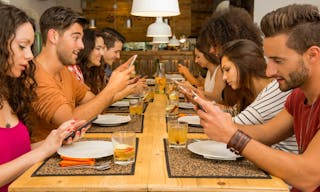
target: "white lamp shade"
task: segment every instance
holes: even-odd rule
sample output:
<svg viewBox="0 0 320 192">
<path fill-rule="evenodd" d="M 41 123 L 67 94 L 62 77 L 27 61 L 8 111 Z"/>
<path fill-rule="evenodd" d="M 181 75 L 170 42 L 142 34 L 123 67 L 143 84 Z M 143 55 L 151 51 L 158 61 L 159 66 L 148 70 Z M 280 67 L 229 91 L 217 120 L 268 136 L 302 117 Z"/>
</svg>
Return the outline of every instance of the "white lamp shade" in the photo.
<svg viewBox="0 0 320 192">
<path fill-rule="evenodd" d="M 153 41 L 152 42 L 153 44 L 168 43 L 169 41 L 169 37 L 153 37 Z"/>
<path fill-rule="evenodd" d="M 168 44 L 168 46 L 179 46 L 180 44 L 179 40 L 175 38 L 177 37 L 174 35 L 173 36 L 170 40 Z"/>
<path fill-rule="evenodd" d="M 176 16 L 180 14 L 179 5 L 178 0 L 133 0 L 131 12 L 131 14 L 136 16 L 151 17 L 155 17 L 162 16 L 160 17 L 167 16 Z"/>
<path fill-rule="evenodd" d="M 147 36 L 150 37 L 168 37 L 172 35 L 170 26 L 169 25 L 164 23 L 162 19 L 162 17 L 157 17 L 156 20 L 156 22 L 148 26 L 147 32 Z"/>
</svg>

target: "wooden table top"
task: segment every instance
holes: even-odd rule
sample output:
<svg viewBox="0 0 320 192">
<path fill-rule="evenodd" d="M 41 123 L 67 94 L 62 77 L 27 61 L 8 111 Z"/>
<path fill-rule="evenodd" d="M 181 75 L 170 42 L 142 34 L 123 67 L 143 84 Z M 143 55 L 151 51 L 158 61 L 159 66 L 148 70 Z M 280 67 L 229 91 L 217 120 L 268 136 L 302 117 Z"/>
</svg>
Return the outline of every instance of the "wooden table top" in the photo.
<svg viewBox="0 0 320 192">
<path fill-rule="evenodd" d="M 41 165 L 41 162 L 35 165 L 26 172 L 10 185 L 9 192 L 25 192 L 30 191 L 34 192 L 43 191 L 62 191 L 66 192 L 71 191 L 157 191 L 161 192 L 168 191 L 191 191 L 195 192 L 206 191 L 218 191 L 229 192 L 242 191 L 246 192 L 253 191 L 265 192 L 276 191 L 289 191 L 287 185 L 280 179 L 276 177 L 269 179 L 220 178 L 169 178 L 167 172 L 166 163 L 163 145 L 163 138 L 167 138 L 165 116 L 165 107 L 166 99 L 165 95 L 156 94 L 154 102 L 150 103 L 145 113 L 144 132 L 136 134 L 139 139 L 139 147 L 134 175 L 115 176 L 111 175 L 101 176 L 43 176 L 31 177 L 32 173 Z M 110 138 L 111 134 L 88 134 L 87 132 L 86 137 L 91 138 Z M 207 138 L 205 134 L 195 133 L 193 134 L 188 134 L 188 138 Z"/>
</svg>

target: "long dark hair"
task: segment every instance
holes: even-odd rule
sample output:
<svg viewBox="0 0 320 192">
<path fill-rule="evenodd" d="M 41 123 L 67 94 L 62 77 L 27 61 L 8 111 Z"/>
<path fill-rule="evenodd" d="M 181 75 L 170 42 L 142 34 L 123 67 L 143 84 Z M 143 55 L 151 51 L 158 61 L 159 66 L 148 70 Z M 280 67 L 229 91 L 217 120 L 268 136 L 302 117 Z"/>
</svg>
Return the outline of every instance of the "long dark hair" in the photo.
<svg viewBox="0 0 320 192">
<path fill-rule="evenodd" d="M 228 9 L 219 11 L 215 11 L 210 18 L 202 27 L 199 38 L 203 40 L 208 53 L 211 46 L 215 48 L 219 48 L 228 42 L 237 39 L 248 39 L 253 41 L 260 47 L 262 47 L 262 40 L 261 33 L 259 29 L 252 21 L 252 19 L 248 12 L 244 9 L 235 7 L 231 7 Z"/>
<path fill-rule="evenodd" d="M 78 56 L 77 62 L 83 74 L 85 83 L 91 88 L 91 90 L 94 94 L 98 94 L 106 85 L 105 74 L 104 69 L 104 65 L 88 67 L 89 61 L 88 59 L 90 54 L 95 47 L 95 40 L 99 37 L 100 37 L 104 38 L 104 34 L 93 29 L 85 29 L 83 38 L 84 48 L 85 49 L 81 50 Z"/>
<path fill-rule="evenodd" d="M 11 48 L 12 41 L 14 40 L 17 28 L 23 24 L 30 23 L 35 31 L 35 24 L 33 19 L 29 17 L 26 13 L 19 9 L 13 6 L 9 5 L 1 5 L 0 8 L 0 75 L 0 108 L 3 108 L 3 102 L 7 100 L 14 113 L 17 115 L 20 120 L 28 126 L 30 126 L 30 121 L 28 115 L 31 109 L 31 105 L 32 100 L 36 97 L 34 90 L 36 86 L 36 83 L 34 78 L 35 66 L 32 62 L 29 62 L 29 67 L 22 72 L 21 76 L 17 78 L 8 76 L 7 73 L 12 66 L 9 64 L 10 54 L 14 54 Z"/>
<path fill-rule="evenodd" d="M 224 103 L 230 106 L 237 104 L 238 113 L 243 110 L 254 101 L 258 94 L 254 89 L 254 78 L 261 78 L 266 79 L 265 71 L 266 69 L 266 64 L 263 53 L 263 50 L 252 41 L 243 39 L 239 39 L 227 43 L 222 47 L 221 58 L 225 56 L 226 57 L 235 64 L 238 72 L 238 81 L 239 87 L 237 90 L 233 90 L 230 86 L 226 85 L 224 92 Z"/>
</svg>

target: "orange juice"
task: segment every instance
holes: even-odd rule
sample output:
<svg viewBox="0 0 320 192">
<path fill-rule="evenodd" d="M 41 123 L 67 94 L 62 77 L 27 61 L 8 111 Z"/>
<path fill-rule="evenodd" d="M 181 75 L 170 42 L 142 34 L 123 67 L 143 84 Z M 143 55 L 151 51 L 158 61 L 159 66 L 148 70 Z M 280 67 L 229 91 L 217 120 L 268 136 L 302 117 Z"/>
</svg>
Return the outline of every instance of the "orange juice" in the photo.
<svg viewBox="0 0 320 192">
<path fill-rule="evenodd" d="M 141 103 L 136 104 L 138 105 L 130 105 L 129 108 L 130 115 L 141 115 L 143 110 L 143 107 Z"/>
<path fill-rule="evenodd" d="M 165 91 L 166 82 L 166 78 L 164 77 L 155 77 L 155 81 L 157 86 L 158 86 L 158 90 L 156 90 L 160 93 L 164 93 Z"/>
<path fill-rule="evenodd" d="M 169 122 L 168 125 L 168 136 L 169 146 L 172 147 L 185 147 L 186 145 L 188 128 L 188 124 L 179 124 L 178 122 L 172 123 Z"/>
<path fill-rule="evenodd" d="M 135 154 L 135 148 L 133 146 L 126 144 L 119 144 L 114 147 L 114 157 L 115 161 L 130 161 L 134 160 Z"/>
</svg>

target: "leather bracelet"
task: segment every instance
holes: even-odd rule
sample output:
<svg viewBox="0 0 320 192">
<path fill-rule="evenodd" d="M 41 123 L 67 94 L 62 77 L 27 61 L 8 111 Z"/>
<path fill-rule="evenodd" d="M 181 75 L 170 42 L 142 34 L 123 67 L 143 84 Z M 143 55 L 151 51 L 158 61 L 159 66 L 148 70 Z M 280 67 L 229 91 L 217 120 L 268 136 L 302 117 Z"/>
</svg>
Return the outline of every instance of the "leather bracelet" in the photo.
<svg viewBox="0 0 320 192">
<path fill-rule="evenodd" d="M 237 130 L 231 138 L 228 143 L 227 146 L 228 149 L 238 155 L 240 155 L 243 150 L 251 139 L 252 138 L 240 130 Z"/>
</svg>

